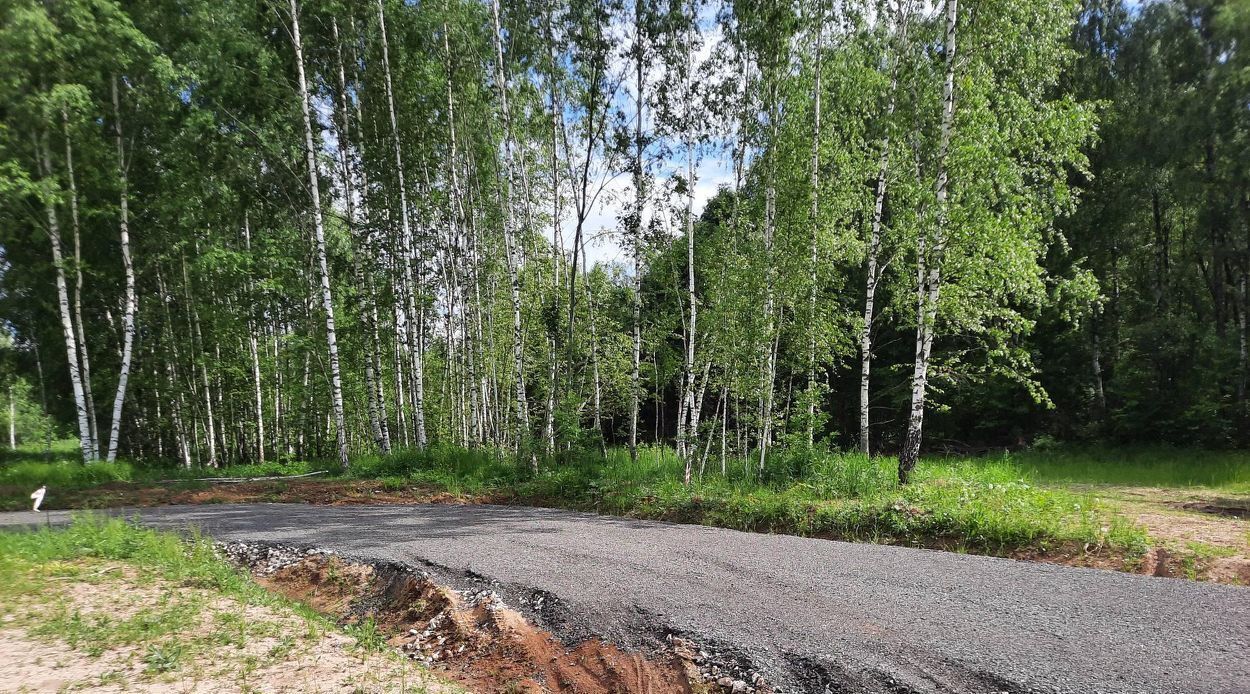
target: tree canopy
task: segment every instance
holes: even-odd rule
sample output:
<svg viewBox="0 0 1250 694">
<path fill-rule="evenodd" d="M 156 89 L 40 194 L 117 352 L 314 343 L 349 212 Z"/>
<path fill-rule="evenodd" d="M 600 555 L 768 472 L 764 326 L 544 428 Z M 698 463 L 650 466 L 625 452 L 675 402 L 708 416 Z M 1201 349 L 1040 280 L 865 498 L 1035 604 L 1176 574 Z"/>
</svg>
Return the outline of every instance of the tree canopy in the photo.
<svg viewBox="0 0 1250 694">
<path fill-rule="evenodd" d="M 24 439 L 41 440 L 55 427 L 80 439 L 85 461 L 117 455 L 207 465 L 297 457 L 336 458 L 406 446 L 494 447 L 532 466 L 583 449 L 673 443 L 692 469 L 714 452 L 767 469 L 770 451 L 851 448 L 913 456 L 923 449 L 1019 446 L 1044 438 L 1239 447 L 1249 444 L 1247 321 L 1250 262 L 1250 4 L 1242 0 L 966 0 L 929 4 L 903 0 L 633 0 L 354 2 L 334 0 L 0 0 L 0 365 Z"/>
</svg>

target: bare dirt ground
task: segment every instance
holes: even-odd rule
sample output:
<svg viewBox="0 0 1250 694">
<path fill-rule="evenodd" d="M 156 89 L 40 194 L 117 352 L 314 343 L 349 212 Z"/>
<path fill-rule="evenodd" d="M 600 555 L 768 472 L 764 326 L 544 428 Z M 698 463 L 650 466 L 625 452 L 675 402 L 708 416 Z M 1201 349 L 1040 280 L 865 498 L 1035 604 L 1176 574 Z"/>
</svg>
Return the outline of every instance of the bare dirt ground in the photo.
<svg viewBox="0 0 1250 694">
<path fill-rule="evenodd" d="M 1124 515 L 1147 529 L 1153 545 L 1145 557 L 1122 568 L 1138 573 L 1160 576 L 1179 577 L 1237 585 L 1250 585 L 1250 498 L 1215 489 L 1102 486 L 1081 486 L 1075 488 L 1111 502 Z M 1108 559 L 1091 556 L 1084 563 L 1075 556 L 1059 563 L 1099 566 L 1099 560 L 1107 564 Z"/>
<path fill-rule="evenodd" d="M 63 581 L 52 575 L 42 589 L 0 609 L 0 692 L 56 692 L 86 690 L 102 692 L 459 692 L 459 688 L 441 682 L 406 659 L 384 652 L 370 652 L 359 647 L 355 639 L 334 629 L 321 628 L 300 615 L 281 608 L 249 605 L 207 590 L 178 585 L 143 574 L 125 564 L 85 560 L 67 565 Z"/>
<path fill-rule="evenodd" d="M 703 680 L 693 661 L 693 650 L 681 645 L 665 653 L 628 652 L 594 638 L 570 647 L 561 643 L 555 636 L 534 626 L 490 590 L 467 595 L 438 585 L 422 575 L 405 569 L 350 562 L 335 556 L 319 554 L 277 561 L 281 565 L 274 570 L 271 549 L 254 548 L 249 562 L 259 582 L 275 592 L 310 605 L 322 613 L 352 622 L 373 624 L 392 647 L 477 693 L 661 694 L 693 692 L 691 683 Z"/>
</svg>

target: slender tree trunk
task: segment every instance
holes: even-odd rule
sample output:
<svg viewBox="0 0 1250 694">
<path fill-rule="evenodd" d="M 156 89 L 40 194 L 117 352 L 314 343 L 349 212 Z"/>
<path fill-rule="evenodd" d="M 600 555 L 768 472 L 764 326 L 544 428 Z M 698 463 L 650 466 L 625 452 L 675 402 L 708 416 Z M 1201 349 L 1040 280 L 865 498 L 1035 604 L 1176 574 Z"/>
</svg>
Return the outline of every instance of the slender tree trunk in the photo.
<svg viewBox="0 0 1250 694">
<path fill-rule="evenodd" d="M 1248 322 L 1247 313 L 1250 309 L 1250 303 L 1247 296 L 1247 273 L 1244 269 L 1239 280 L 1239 296 L 1241 305 L 1239 312 L 1238 330 L 1239 346 L 1238 356 L 1239 372 L 1239 378 L 1237 390 L 1237 400 L 1243 411 L 1243 417 L 1247 398 L 1247 384 L 1250 379 L 1250 356 L 1248 348 L 1248 341 L 1247 328 Z"/>
<path fill-rule="evenodd" d="M 354 242 L 352 261 L 353 280 L 360 291 L 358 310 L 367 335 L 373 334 L 370 322 L 372 317 L 371 308 L 375 302 L 370 283 L 365 282 L 360 256 L 365 254 L 367 245 L 359 232 L 358 215 L 352 166 L 352 142 L 348 88 L 341 43 L 336 18 L 332 18 L 331 27 L 335 50 L 338 85 L 337 95 L 337 123 L 338 152 L 349 236 Z M 376 375 L 372 355 L 367 353 L 365 361 L 366 402 L 371 434 L 375 444 L 383 454 L 389 453 L 389 444 L 383 430 L 376 393 Z"/>
<path fill-rule="evenodd" d="M 122 412 L 130 373 L 136 321 L 137 305 L 135 274 L 130 250 L 128 200 L 128 178 L 122 129 L 117 79 L 115 75 L 112 84 L 112 98 L 114 110 L 114 124 L 120 180 L 120 219 L 119 224 L 120 242 L 125 278 L 125 309 L 123 315 L 123 344 L 117 389 L 113 404 L 107 460 L 112 463 L 116 458 L 119 442 Z"/>
<path fill-rule="evenodd" d="M 865 301 L 860 340 L 860 386 L 859 417 L 860 431 L 859 440 L 860 452 L 870 454 L 870 380 L 873 339 L 872 329 L 875 315 L 875 294 L 880 278 L 879 260 L 883 215 L 889 175 L 890 153 L 890 133 L 891 121 L 896 109 L 899 67 L 910 16 L 910 0 L 903 0 L 896 34 L 897 44 L 892 52 L 891 63 L 891 78 L 884 121 L 886 130 L 882 140 L 873 213 L 867 247 Z"/>
<path fill-rule="evenodd" d="M 86 463 L 94 461 L 92 439 L 79 363 L 79 351 L 70 310 L 70 304 L 62 254 L 60 229 L 54 201 L 50 192 L 43 197 L 47 222 L 47 232 L 51 243 L 53 260 L 55 270 L 58 301 L 64 336 L 71 383 L 77 415 L 81 452 Z M 42 162 L 42 174 L 45 180 L 51 182 L 53 170 L 46 132 L 37 142 Z"/>
<path fill-rule="evenodd" d="M 641 335 L 643 219 L 646 197 L 646 173 L 644 169 L 644 155 L 643 124 L 646 87 L 642 8 L 644 0 L 634 0 L 634 41 L 635 75 L 637 91 L 635 102 L 634 169 L 635 208 L 632 222 L 633 290 L 631 385 L 629 450 L 632 462 L 637 462 L 638 452 L 638 426 L 641 390 L 640 375 L 641 353 Z"/>
<path fill-rule="evenodd" d="M 205 351 L 196 301 L 188 271 L 185 256 L 180 258 L 183 277 L 184 292 L 192 324 L 192 330 L 195 349 L 193 359 L 198 362 L 200 379 L 202 384 L 205 407 L 205 443 L 208 449 L 208 465 L 215 468 L 219 466 L 216 431 L 216 420 Z M 195 377 L 196 365 L 193 360 L 191 378 Z M 192 395 L 198 397 L 193 385 Z"/>
<path fill-rule="evenodd" d="M 383 53 L 382 57 L 385 86 L 396 167 L 396 178 L 400 201 L 401 237 L 401 252 L 404 284 L 407 288 L 406 297 L 406 315 L 408 322 L 408 334 L 412 349 L 411 387 L 414 406 L 413 416 L 416 432 L 416 444 L 418 448 L 426 448 L 427 436 L 424 409 L 424 340 L 414 338 L 420 330 L 417 324 L 423 321 L 423 310 L 418 310 L 416 296 L 419 290 L 413 275 L 413 263 L 417 260 L 411 228 L 402 152 L 391 75 L 385 18 L 382 0 L 377 0 L 378 14 Z"/>
<path fill-rule="evenodd" d="M 776 224 L 775 153 L 769 155 L 768 177 L 765 195 L 764 246 L 766 269 L 764 312 L 765 328 L 764 352 L 762 361 L 760 419 L 759 460 L 758 467 L 761 475 L 765 467 L 767 451 L 771 439 L 775 382 L 777 335 L 780 331 L 774 316 L 775 274 L 773 254 Z M 776 112 L 769 118 L 773 124 L 770 142 L 777 142 Z M 776 110 L 777 90 L 774 84 L 772 88 L 773 109 Z"/>
<path fill-rule="evenodd" d="M 320 273 L 321 297 L 325 317 L 326 337 L 330 365 L 331 395 L 339 462 L 345 470 L 349 465 L 346 425 L 334 311 L 321 206 L 316 156 L 310 112 L 308 88 L 305 76 L 297 0 L 290 0 L 290 9 L 292 17 L 292 30 L 304 133 L 304 141 L 314 224 L 316 254 Z"/>
<path fill-rule="evenodd" d="M 11 450 L 16 450 L 16 410 L 15 403 L 14 386 L 10 383 L 9 390 L 9 441 Z"/>
<path fill-rule="evenodd" d="M 932 244 L 923 243 L 925 235 L 922 230 L 918 251 L 917 276 L 917 324 L 916 351 L 912 382 L 912 393 L 907 435 L 899 460 L 898 474 L 900 483 L 906 484 L 918 460 L 921 444 L 929 362 L 935 332 L 943 258 L 946 240 L 948 181 L 947 161 L 954 122 L 955 108 L 954 80 L 956 52 L 957 0 L 947 0 L 945 34 L 945 74 L 943 92 L 943 106 L 935 188 L 936 214 Z M 926 260 L 926 252 L 932 252 Z"/>
<path fill-rule="evenodd" d="M 809 448 L 814 442 L 817 366 L 816 352 L 818 327 L 817 312 L 820 212 L 820 160 L 823 59 L 824 10 L 822 5 L 816 30 L 815 55 L 815 75 L 813 89 L 813 132 L 810 176 L 811 198 L 810 219 L 811 231 L 809 281 L 808 371 L 807 376 L 806 437 Z"/>
<path fill-rule="evenodd" d="M 503 168 L 504 182 L 503 190 L 505 259 L 508 275 L 512 313 L 514 402 L 516 421 L 516 445 L 519 449 L 527 444 L 529 434 L 529 415 L 525 384 L 523 323 L 519 273 L 518 243 L 516 239 L 516 223 L 513 205 L 513 189 L 516 143 L 511 112 L 509 106 L 509 80 L 504 61 L 498 0 L 492 1 L 493 36 L 496 62 L 496 78 L 500 95 L 500 105 L 505 131 L 504 152 L 505 164 Z"/>
<path fill-rule="evenodd" d="M 551 145 L 549 163 L 551 180 L 552 215 L 551 219 L 554 249 L 552 256 L 552 309 L 558 306 L 560 290 L 563 284 L 561 262 L 564 257 L 561 223 L 561 208 L 559 158 L 560 126 L 562 121 L 560 101 L 556 81 L 556 58 L 550 5 L 544 13 L 544 36 L 548 51 L 548 85 L 550 108 Z M 560 400 L 558 374 L 559 348 L 556 330 L 552 330 L 549 339 L 550 356 L 547 406 L 545 414 L 545 429 L 548 456 L 555 452 L 554 416 Z M 565 366 L 571 369 L 571 363 Z"/>
<path fill-rule="evenodd" d="M 255 423 L 257 435 L 256 441 L 257 461 L 263 464 L 265 460 L 265 445 L 266 439 L 264 421 L 263 386 L 256 329 L 251 319 L 248 320 L 248 346 L 251 363 L 254 389 Z M 244 216 L 244 229 L 245 249 L 250 255 L 251 251 L 250 218 L 246 210 Z"/>
<path fill-rule="evenodd" d="M 606 456 L 607 450 L 607 442 L 603 432 L 602 421 L 602 388 L 599 355 L 599 344 L 596 319 L 593 288 L 590 281 L 589 272 L 586 268 L 586 255 L 583 248 L 582 256 L 583 272 L 586 276 L 585 287 L 586 288 L 591 360 L 593 385 L 592 400 L 594 426 L 602 454 Z"/>
<path fill-rule="evenodd" d="M 695 367 L 694 363 L 697 335 L 697 300 L 695 292 L 695 247 L 693 206 L 694 202 L 694 150 L 693 143 L 687 140 L 687 185 L 686 218 L 685 222 L 687 239 L 687 288 L 689 318 L 687 329 L 682 398 L 682 414 L 680 418 L 684 424 L 678 428 L 678 448 L 685 460 L 684 483 L 690 485 L 693 457 L 698 453 L 695 443 L 694 416 Z"/>
<path fill-rule="evenodd" d="M 1102 364 L 1101 344 L 1097 324 L 1098 316 L 1091 316 L 1091 346 L 1092 366 L 1095 383 L 1096 405 L 1098 409 L 1098 417 L 1101 422 L 1106 415 L 1107 407 L 1104 385 L 1104 378 Z"/>
<path fill-rule="evenodd" d="M 82 293 L 83 283 L 81 241 L 78 195 L 74 165 L 72 142 L 67 109 L 61 108 L 62 128 L 65 141 L 66 170 L 69 195 L 71 225 L 73 240 L 75 281 L 73 303 L 74 316 L 81 367 L 81 375 L 88 417 L 91 443 L 91 460 L 99 460 L 100 438 L 92 385 L 89 353 L 82 314 Z"/>
</svg>

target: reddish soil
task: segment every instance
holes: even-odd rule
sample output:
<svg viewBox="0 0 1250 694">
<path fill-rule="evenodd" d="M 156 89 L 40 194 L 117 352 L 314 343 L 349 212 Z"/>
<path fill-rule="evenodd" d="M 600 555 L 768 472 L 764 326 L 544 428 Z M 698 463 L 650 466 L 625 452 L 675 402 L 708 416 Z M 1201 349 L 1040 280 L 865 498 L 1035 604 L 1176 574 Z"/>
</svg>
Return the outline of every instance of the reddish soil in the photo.
<svg viewBox="0 0 1250 694">
<path fill-rule="evenodd" d="M 648 656 L 623 650 L 595 639 L 568 648 L 550 633 L 536 628 L 517 612 L 503 605 L 492 592 L 466 597 L 414 574 L 381 572 L 368 565 L 349 563 L 335 557 L 312 555 L 258 579 L 265 587 L 306 603 L 321 612 L 352 623 L 371 618 L 392 645 L 475 692 L 550 692 L 566 694 L 656 694 L 695 691 L 690 682 L 700 680 L 688 653 L 670 652 Z"/>
</svg>

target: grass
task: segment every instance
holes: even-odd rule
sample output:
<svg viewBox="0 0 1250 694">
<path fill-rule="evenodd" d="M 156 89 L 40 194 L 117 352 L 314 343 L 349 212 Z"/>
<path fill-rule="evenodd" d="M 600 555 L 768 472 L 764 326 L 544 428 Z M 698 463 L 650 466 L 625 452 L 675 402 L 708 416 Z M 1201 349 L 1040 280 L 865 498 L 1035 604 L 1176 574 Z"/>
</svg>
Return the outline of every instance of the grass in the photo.
<svg viewBox="0 0 1250 694">
<path fill-rule="evenodd" d="M 564 460 L 544 462 L 536 474 L 506 453 L 435 446 L 425 451 L 409 450 L 357 457 L 348 471 L 340 472 L 332 463 L 287 462 L 209 470 L 135 466 L 125 463 L 81 465 L 71 449 L 52 462 L 10 456 L 0 467 L 0 503 L 12 509 L 26 506 L 28 491 L 45 482 L 59 494 L 112 482 L 143 484 L 173 480 L 195 487 L 190 478 L 208 476 L 257 477 L 330 470 L 316 483 L 370 479 L 385 490 L 423 490 L 485 500 L 578 509 L 617 515 L 698 523 L 740 529 L 939 547 L 1001 555 L 1023 549 L 1043 551 L 1061 546 L 1107 549 L 1132 556 L 1146 551 L 1146 535 L 1092 495 L 1085 485 L 1209 487 L 1232 493 L 1250 493 L 1250 454 L 1163 449 L 1055 448 L 983 457 L 927 457 L 920 462 L 911 485 L 898 486 L 894 458 L 834 452 L 772 454 L 763 475 L 757 473 L 754 460 L 728 460 L 723 475 L 715 455 L 704 474 L 688 486 L 681 484 L 683 464 L 669 448 L 643 448 L 636 463 L 623 449 L 564 456 Z M 277 481 L 270 490 L 275 495 L 296 488 Z"/>
<path fill-rule="evenodd" d="M 247 604 L 293 607 L 309 620 L 321 619 L 314 611 L 289 604 L 262 589 L 247 576 L 217 556 L 210 541 L 193 532 L 187 537 L 146 529 L 120 519 L 80 514 L 66 527 L 0 532 L 0 598 L 13 599 L 40 592 L 42 585 L 27 574 L 36 566 L 49 575 L 78 579 L 85 573 L 75 568 L 79 560 L 109 560 L 143 567 L 146 579 L 159 578 L 185 587 L 207 589 L 238 599 Z M 128 629 L 111 629 L 120 634 L 139 633 L 176 620 L 177 611 L 153 612 L 146 610 L 140 612 Z M 72 617 L 67 617 L 66 627 L 72 626 Z M 160 611 L 158 604 L 150 609 Z"/>
<path fill-rule="evenodd" d="M 1203 487 L 1250 495 L 1250 453 L 1243 451 L 1210 451 L 1187 449 L 1128 447 L 1117 448 L 1105 447 L 1065 447 L 1055 450 L 1030 451 L 1014 455 L 1013 459 L 1031 477 L 1041 482 L 1163 487 L 1172 488 Z"/>
<path fill-rule="evenodd" d="M 90 677 L 73 685 L 89 687 L 159 682 L 208 683 L 250 691 L 254 685 L 264 686 L 265 669 L 283 671 L 290 662 L 304 666 L 326 656 L 325 634 L 339 629 L 334 622 L 310 608 L 269 592 L 218 556 L 208 541 L 193 532 L 188 537 L 143 528 L 123 520 L 81 513 L 67 527 L 0 531 L 0 621 L 6 630 L 15 630 L 39 644 L 62 644 L 75 654 L 69 660 L 96 662 Z M 333 673 L 365 684 L 361 690 L 398 690 L 425 691 L 419 672 L 409 688 L 409 668 L 404 657 L 386 650 L 383 636 L 372 621 L 342 630 L 355 642 L 354 672 Z"/>
<path fill-rule="evenodd" d="M 636 463 L 622 450 L 611 450 L 606 457 L 592 454 L 557 465 L 546 465 L 535 475 L 505 455 L 457 450 L 408 451 L 356 460 L 348 476 L 378 480 L 393 489 L 416 485 L 461 495 L 646 518 L 672 520 L 748 530 L 930 546 L 999 554 L 1023 548 L 1046 549 L 1065 544 L 1111 548 L 1131 554 L 1145 551 L 1145 533 L 1111 513 L 1091 496 L 1037 484 L 1026 469 L 1010 458 L 966 460 L 933 458 L 921 462 L 912 485 L 898 486 L 893 458 L 872 458 L 856 453 L 774 456 L 762 480 L 745 461 L 733 461 L 722 475 L 718 466 L 687 487 L 681 483 L 683 464 L 669 450 L 643 449 Z"/>
</svg>

